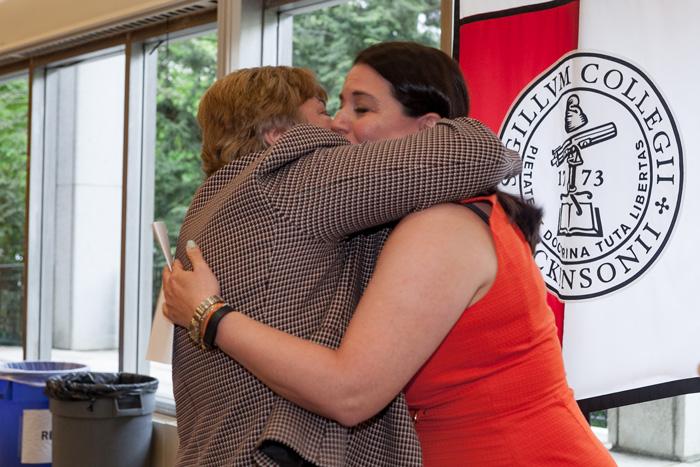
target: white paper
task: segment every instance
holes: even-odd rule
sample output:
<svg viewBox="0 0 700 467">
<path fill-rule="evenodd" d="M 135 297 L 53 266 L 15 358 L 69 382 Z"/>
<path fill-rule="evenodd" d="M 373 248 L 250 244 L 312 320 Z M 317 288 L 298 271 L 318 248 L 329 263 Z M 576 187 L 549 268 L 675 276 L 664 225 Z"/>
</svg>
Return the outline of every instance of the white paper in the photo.
<svg viewBox="0 0 700 467">
<path fill-rule="evenodd" d="M 165 257 L 168 268 L 172 271 L 173 262 L 173 258 L 171 254 L 167 227 L 165 223 L 161 221 L 155 221 L 152 225 L 155 237 Z"/>
<path fill-rule="evenodd" d="M 50 463 L 52 460 L 52 424 L 51 413 L 47 408 L 40 410 L 24 410 L 22 420 L 21 451 L 21 464 L 39 464 Z"/>
<path fill-rule="evenodd" d="M 146 358 L 147 360 L 171 365 L 172 357 L 173 336 L 174 328 L 172 322 L 165 317 L 162 310 L 164 301 L 164 296 L 162 287 L 157 300 Z"/>
</svg>

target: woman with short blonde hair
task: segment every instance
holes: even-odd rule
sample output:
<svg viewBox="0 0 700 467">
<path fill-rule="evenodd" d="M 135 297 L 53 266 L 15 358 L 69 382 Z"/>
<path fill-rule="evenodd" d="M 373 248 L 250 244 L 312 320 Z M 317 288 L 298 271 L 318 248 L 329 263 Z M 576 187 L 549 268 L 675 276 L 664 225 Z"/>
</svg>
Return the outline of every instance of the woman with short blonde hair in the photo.
<svg viewBox="0 0 700 467">
<path fill-rule="evenodd" d="M 276 67 L 270 66 L 238 70 L 216 81 L 202 97 L 197 117 L 202 133 L 202 167 L 207 177 L 228 163 L 244 155 L 264 149 L 271 143 L 264 138 L 266 133 L 275 129 L 287 129 L 303 120 L 299 113 L 300 106 L 309 99 L 316 98 L 325 104 L 327 97 L 326 92 L 317 82 L 312 72 L 306 69 L 280 66 Z"/>
</svg>

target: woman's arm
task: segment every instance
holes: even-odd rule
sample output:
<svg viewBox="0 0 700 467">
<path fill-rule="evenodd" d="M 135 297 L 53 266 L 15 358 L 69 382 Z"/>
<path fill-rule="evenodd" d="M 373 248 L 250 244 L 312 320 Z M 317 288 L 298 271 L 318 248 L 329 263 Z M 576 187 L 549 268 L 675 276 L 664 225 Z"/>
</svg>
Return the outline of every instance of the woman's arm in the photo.
<svg viewBox="0 0 700 467">
<path fill-rule="evenodd" d="M 261 164 L 259 173 L 271 202 L 287 220 L 312 237 L 330 241 L 337 241 L 359 231 L 399 219 L 413 212 L 437 204 L 471 197 L 495 186 L 504 179 L 520 172 L 521 162 L 517 153 L 506 148 L 495 134 L 481 123 L 470 118 L 442 119 L 433 127 L 402 138 L 350 145 L 339 135 L 303 124 L 290 130 L 271 148 L 270 156 Z M 289 159 L 291 153 L 297 155 L 291 164 Z"/>
<path fill-rule="evenodd" d="M 374 275 L 360 302 L 339 348 L 335 350 L 292 336 L 255 321 L 240 313 L 230 313 L 220 322 L 216 340 L 218 347 L 245 367 L 275 392 L 305 408 L 349 426 L 356 424 L 374 415 L 393 399 L 436 349 L 467 306 L 480 298 L 489 288 L 496 274 L 497 264 L 488 226 L 469 210 L 457 205 L 440 205 L 404 218 L 390 236 L 379 258 Z M 198 250 L 191 249 L 194 272 L 187 272 L 178 267 L 172 274 L 163 273 L 168 315 L 176 324 L 187 325 L 194 309 L 201 299 L 218 291 L 215 278 L 207 277 L 207 268 Z"/>
</svg>

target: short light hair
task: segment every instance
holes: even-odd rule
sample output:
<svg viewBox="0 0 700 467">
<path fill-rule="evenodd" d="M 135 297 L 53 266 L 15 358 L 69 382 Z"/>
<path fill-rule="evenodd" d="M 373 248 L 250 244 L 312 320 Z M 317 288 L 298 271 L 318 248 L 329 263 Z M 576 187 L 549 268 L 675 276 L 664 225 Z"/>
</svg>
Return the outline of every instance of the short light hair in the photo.
<svg viewBox="0 0 700 467">
<path fill-rule="evenodd" d="M 267 131 L 275 129 L 286 129 L 301 121 L 298 108 L 309 99 L 315 97 L 325 102 L 327 98 L 326 92 L 317 81 L 312 72 L 306 69 L 281 66 L 268 66 L 238 70 L 216 81 L 206 92 L 201 99 L 197 117 L 202 136 L 202 167 L 207 177 L 228 163 L 246 154 L 262 150 L 267 146 L 263 137 Z"/>
</svg>

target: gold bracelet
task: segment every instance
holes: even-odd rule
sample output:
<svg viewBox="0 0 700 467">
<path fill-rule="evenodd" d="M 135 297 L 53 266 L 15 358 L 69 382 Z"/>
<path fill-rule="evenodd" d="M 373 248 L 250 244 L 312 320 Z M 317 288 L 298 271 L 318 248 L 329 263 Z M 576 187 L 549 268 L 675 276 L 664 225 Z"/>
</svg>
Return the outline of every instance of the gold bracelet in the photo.
<svg viewBox="0 0 700 467">
<path fill-rule="evenodd" d="M 196 344 L 201 345 L 201 327 L 202 321 L 208 310 L 212 306 L 217 303 L 224 302 L 224 301 L 219 295 L 213 295 L 208 297 L 201 302 L 195 310 L 194 314 L 190 323 L 189 330 L 189 336 Z"/>
</svg>

